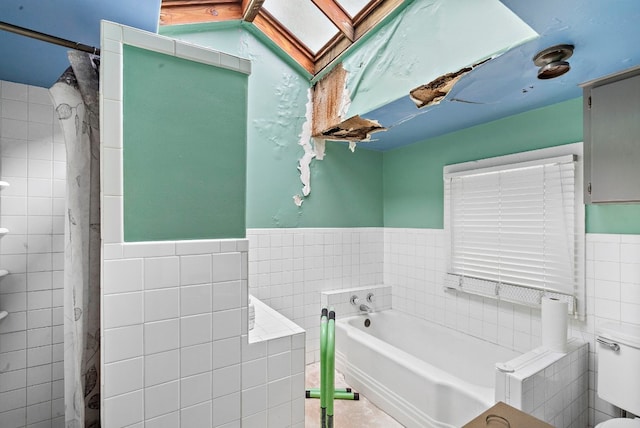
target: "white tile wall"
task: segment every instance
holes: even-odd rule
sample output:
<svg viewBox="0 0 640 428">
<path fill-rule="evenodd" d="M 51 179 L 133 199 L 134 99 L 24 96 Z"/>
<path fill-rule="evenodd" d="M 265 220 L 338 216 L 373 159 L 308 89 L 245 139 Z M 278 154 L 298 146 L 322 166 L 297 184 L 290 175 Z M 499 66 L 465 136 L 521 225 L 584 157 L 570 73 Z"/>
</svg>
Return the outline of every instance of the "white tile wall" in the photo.
<svg viewBox="0 0 640 428">
<path fill-rule="evenodd" d="M 321 307 L 330 309 L 333 308 L 336 314 L 340 314 L 343 318 L 363 313 L 360 309 L 360 304 L 365 304 L 369 306 L 372 311 L 380 311 L 392 308 L 392 290 L 390 286 L 366 286 L 337 290 L 326 291 L 321 293 Z M 359 299 L 356 305 L 352 304 L 351 300 L 354 295 Z M 373 295 L 372 302 L 367 301 L 367 297 L 370 293 Z"/>
<path fill-rule="evenodd" d="M 384 229 L 384 284 L 393 287 L 393 307 L 481 338 L 523 352 L 539 346 L 541 342 L 540 310 L 470 295 L 444 293 L 441 280 L 445 271 L 444 247 L 445 238 L 443 230 L 408 229 Z M 619 410 L 598 398 L 595 389 L 596 357 L 594 350 L 595 333 L 599 324 L 606 321 L 615 321 L 639 324 L 640 302 L 640 235 L 586 234 L 586 265 L 587 309 L 585 321 L 570 320 L 570 336 L 582 339 L 590 343 L 589 366 L 589 424 L 594 425 L 613 416 L 618 416 Z"/>
<path fill-rule="evenodd" d="M 143 422 L 150 426 L 188 426 L 198 420 L 197 426 L 235 426 L 263 415 L 260 427 L 304 426 L 304 330 L 255 298 L 257 327 L 249 333 L 247 327 L 247 269 L 239 265 L 248 263 L 246 240 L 226 240 L 214 245 L 206 245 L 206 241 L 195 242 L 188 255 L 176 255 L 184 246 L 174 242 L 172 252 L 167 242 L 145 245 L 151 257 L 145 258 L 139 248 L 132 252 L 128 247 L 135 244 L 107 244 L 104 253 L 114 255 L 103 263 L 103 320 L 104 330 L 103 426 L 110 428 Z M 167 280 L 158 289 L 158 277 L 148 269 L 180 273 L 177 286 Z M 132 403 L 126 399 L 143 401 L 143 407 L 125 418 L 121 413 Z M 228 249 L 228 253 L 194 254 L 194 249 Z M 135 254 L 136 258 L 125 258 L 124 254 Z M 131 305 L 129 316 L 123 305 Z M 159 248 L 163 249 L 162 257 L 156 257 Z"/>
<path fill-rule="evenodd" d="M 278 427 L 289 426 L 304 428 L 305 350 L 305 332 L 298 326 L 254 297 L 252 297 L 256 310 L 256 328 L 250 331 L 248 343 L 243 344 L 241 381 L 242 389 L 242 427 Z"/>
<path fill-rule="evenodd" d="M 298 229 L 247 229 L 247 236 L 249 243 L 249 276 L 250 292 L 262 301 L 292 320 L 306 331 L 307 364 L 319 360 L 319 317 L 321 306 L 321 292 L 331 290 L 381 284 L 383 277 L 383 228 L 300 228 Z M 337 312 L 338 317 L 343 315 Z"/>
<path fill-rule="evenodd" d="M 318 348 L 318 313 L 322 304 L 319 299 L 323 291 L 381 284 L 392 287 L 393 307 L 419 317 L 436 322 L 525 353 L 541 344 L 540 310 L 470 295 L 445 293 L 442 288 L 442 279 L 445 272 L 444 230 L 386 228 L 382 229 L 251 229 L 247 231 L 250 244 L 249 259 L 249 286 L 252 293 L 296 322 L 307 330 L 307 362 L 315 361 Z M 640 235 L 586 234 L 586 259 L 587 315 L 584 321 L 570 320 L 570 336 L 587 341 L 593 351 L 596 330 L 599 323 L 612 320 L 640 324 Z M 619 410 L 598 398 L 595 389 L 596 353 L 589 351 L 589 425 L 620 415 Z"/>
<path fill-rule="evenodd" d="M 103 323 L 105 330 L 103 394 L 104 402 L 103 425 L 110 428 L 147 421 L 150 425 L 203 417 L 211 419 L 216 427 L 241 419 L 240 413 L 232 410 L 240 407 L 240 392 L 241 336 L 247 333 L 243 331 L 241 303 L 247 299 L 247 280 L 240 265 L 247 262 L 247 254 L 235 249 L 247 247 L 243 242 L 231 240 L 225 242 L 231 253 L 177 255 L 180 244 L 166 242 L 145 244 L 108 244 L 104 253 L 112 256 L 103 262 Z M 129 403 L 124 397 L 143 401 L 143 407 L 125 418 L 120 414 Z M 213 289 L 223 289 L 223 304 L 214 301 Z M 222 256 L 227 264 L 222 267 L 213 262 Z M 228 382 L 235 375 L 237 382 Z M 126 254 L 136 256 L 127 259 Z"/>
<path fill-rule="evenodd" d="M 587 343 L 574 338 L 570 340 L 566 354 L 551 352 L 545 348 L 537 348 L 504 364 L 516 369 L 511 373 L 496 372 L 496 400 L 505 402 L 548 423 L 557 428 L 581 428 L 588 425 L 588 403 L 589 355 Z"/>
<path fill-rule="evenodd" d="M 47 89 L 0 81 L 0 180 L 9 182 L 11 186 L 0 191 L 0 226 L 10 229 L 10 233 L 0 239 L 0 268 L 8 270 L 11 274 L 0 279 L 0 310 L 6 310 L 11 314 L 0 323 L 0 426 L 23 427 L 49 426 L 60 427 L 64 426 L 63 367 L 63 314 L 62 310 L 64 219 L 65 204 L 64 197 L 66 161 L 65 145 Z"/>
</svg>

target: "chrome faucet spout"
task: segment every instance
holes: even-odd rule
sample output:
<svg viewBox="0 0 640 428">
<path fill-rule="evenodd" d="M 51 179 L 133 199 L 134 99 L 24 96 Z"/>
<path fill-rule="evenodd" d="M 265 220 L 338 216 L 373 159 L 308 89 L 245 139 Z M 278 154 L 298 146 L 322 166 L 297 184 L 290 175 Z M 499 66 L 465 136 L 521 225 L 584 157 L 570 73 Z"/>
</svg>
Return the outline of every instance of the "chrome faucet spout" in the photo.
<svg viewBox="0 0 640 428">
<path fill-rule="evenodd" d="M 359 307 L 360 311 L 368 313 L 372 312 L 372 310 L 369 306 L 365 304 L 361 304 Z"/>
</svg>

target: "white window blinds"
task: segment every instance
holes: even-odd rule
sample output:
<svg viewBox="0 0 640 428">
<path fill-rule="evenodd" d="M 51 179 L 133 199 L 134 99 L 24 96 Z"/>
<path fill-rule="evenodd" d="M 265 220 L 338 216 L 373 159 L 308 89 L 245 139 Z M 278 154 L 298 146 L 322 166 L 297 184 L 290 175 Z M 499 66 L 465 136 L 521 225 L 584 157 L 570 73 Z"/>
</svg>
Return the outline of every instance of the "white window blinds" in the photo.
<svg viewBox="0 0 640 428">
<path fill-rule="evenodd" d="M 528 304 L 537 304 L 543 294 L 566 295 L 570 309 L 575 307 L 574 298 L 582 284 L 580 256 L 584 253 L 580 248 L 584 233 L 583 214 L 579 212 L 582 202 L 575 199 L 583 189 L 576 189 L 576 155 L 566 155 L 556 157 L 449 173 L 445 173 L 445 187 L 448 198 L 448 227 L 450 235 L 449 261 L 447 282 L 457 284 L 455 288 Z"/>
</svg>

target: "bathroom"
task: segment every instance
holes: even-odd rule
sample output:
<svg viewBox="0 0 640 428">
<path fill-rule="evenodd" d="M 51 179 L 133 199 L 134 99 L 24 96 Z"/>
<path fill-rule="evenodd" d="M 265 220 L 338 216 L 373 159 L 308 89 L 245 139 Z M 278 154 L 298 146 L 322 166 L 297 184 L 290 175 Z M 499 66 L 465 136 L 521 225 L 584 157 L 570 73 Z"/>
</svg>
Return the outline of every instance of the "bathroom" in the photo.
<svg viewBox="0 0 640 428">
<path fill-rule="evenodd" d="M 394 308 L 524 352 L 540 344 L 540 310 L 463 295 L 445 294 L 442 290 L 445 248 L 442 167 L 449 164 L 583 141 L 583 108 L 580 89 L 572 85 L 573 96 L 558 102 L 537 101 L 494 120 L 482 120 L 438 135 L 417 137 L 415 144 L 392 150 L 367 150 L 367 142 L 359 143 L 353 153 L 342 143 L 326 142 L 324 160 L 317 157 L 310 162 L 311 192 L 305 197 L 298 167 L 305 150 L 300 138 L 307 119 L 308 79 L 280 53 L 276 53 L 254 29 L 238 26 L 218 27 L 214 25 L 193 29 L 160 27 L 160 34 L 251 60 L 247 101 L 246 234 L 249 243 L 236 245 L 234 252 L 246 252 L 248 271 L 244 279 L 250 292 L 306 331 L 306 363 L 317 361 L 318 313 L 322 291 L 379 284 L 391 285 Z M 3 404 L 20 389 L 26 398 L 21 406 L 0 410 L 0 415 L 20 411 L 27 415 L 28 425 L 47 426 L 43 414 L 58 422 L 64 413 L 62 398 L 62 270 L 64 222 L 64 144 L 45 85 L 19 86 L 2 74 L 1 179 L 12 185 L 0 193 L 1 226 L 11 230 L 0 242 L 0 267 L 13 273 L 0 280 L 0 310 L 21 314 L 8 324 L 10 317 L 0 322 L 0 360 L 25 358 L 19 369 L 1 373 L 3 386 L 15 381 L 21 387 L 1 389 Z M 589 426 L 618 415 L 618 410 L 598 397 L 595 390 L 595 331 L 600 322 L 612 320 L 640 325 L 640 230 L 637 204 L 588 205 L 586 209 L 586 321 L 570 321 L 570 335 L 590 341 Z M 369 112 L 375 107 L 367 92 L 378 106 L 398 98 L 397 87 L 401 86 L 403 97 L 411 86 L 395 84 L 405 65 L 386 62 L 388 68 L 368 71 L 359 83 L 363 96 L 352 98 L 353 111 Z M 360 64 L 381 61 L 373 49 L 359 49 L 345 59 L 345 68 L 353 70 Z M 491 46 L 479 56 L 452 60 L 420 82 L 467 65 L 499 49 Z M 241 384 L 227 395 L 213 395 L 211 402 L 226 397 L 237 403 L 245 392 Z M 628 61 L 594 73 L 593 78 L 635 65 Z M 390 31 L 381 31 L 366 43 L 386 43 Z M 520 97 L 536 96 L 535 89 L 518 88 Z M 532 83 L 543 85 L 535 79 L 536 68 L 527 56 Z M 301 426 L 299 413 L 281 426 Z M 580 47 L 576 42 L 574 71 L 579 71 Z M 251 416 L 267 417 L 267 408 L 258 408 Z M 26 127 L 26 134 L 11 127 L 17 121 Z M 371 135 L 383 143 L 385 132 Z M 295 194 L 303 200 L 301 207 L 293 203 Z M 632 17 L 638 10 L 632 7 L 625 12 Z M 286 403 L 278 403 L 279 410 L 288 408 Z M 234 379 L 241 376 L 235 364 Z M 299 344 L 289 352 L 299 354 Z M 408 13 L 396 19 L 411 19 Z"/>
</svg>

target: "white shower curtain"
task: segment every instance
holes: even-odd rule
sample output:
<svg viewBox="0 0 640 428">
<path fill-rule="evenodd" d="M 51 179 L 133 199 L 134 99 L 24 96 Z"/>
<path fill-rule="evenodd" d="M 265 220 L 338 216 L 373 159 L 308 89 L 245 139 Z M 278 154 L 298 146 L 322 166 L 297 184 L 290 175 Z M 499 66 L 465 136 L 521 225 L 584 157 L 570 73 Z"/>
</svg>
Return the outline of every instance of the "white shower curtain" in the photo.
<svg viewBox="0 0 640 428">
<path fill-rule="evenodd" d="M 69 58 L 71 65 L 49 90 L 64 134 L 67 155 L 64 282 L 64 369 L 65 391 L 65 428 L 100 428 L 100 225 L 99 142 L 98 57 L 85 53 L 70 51 Z"/>
</svg>

